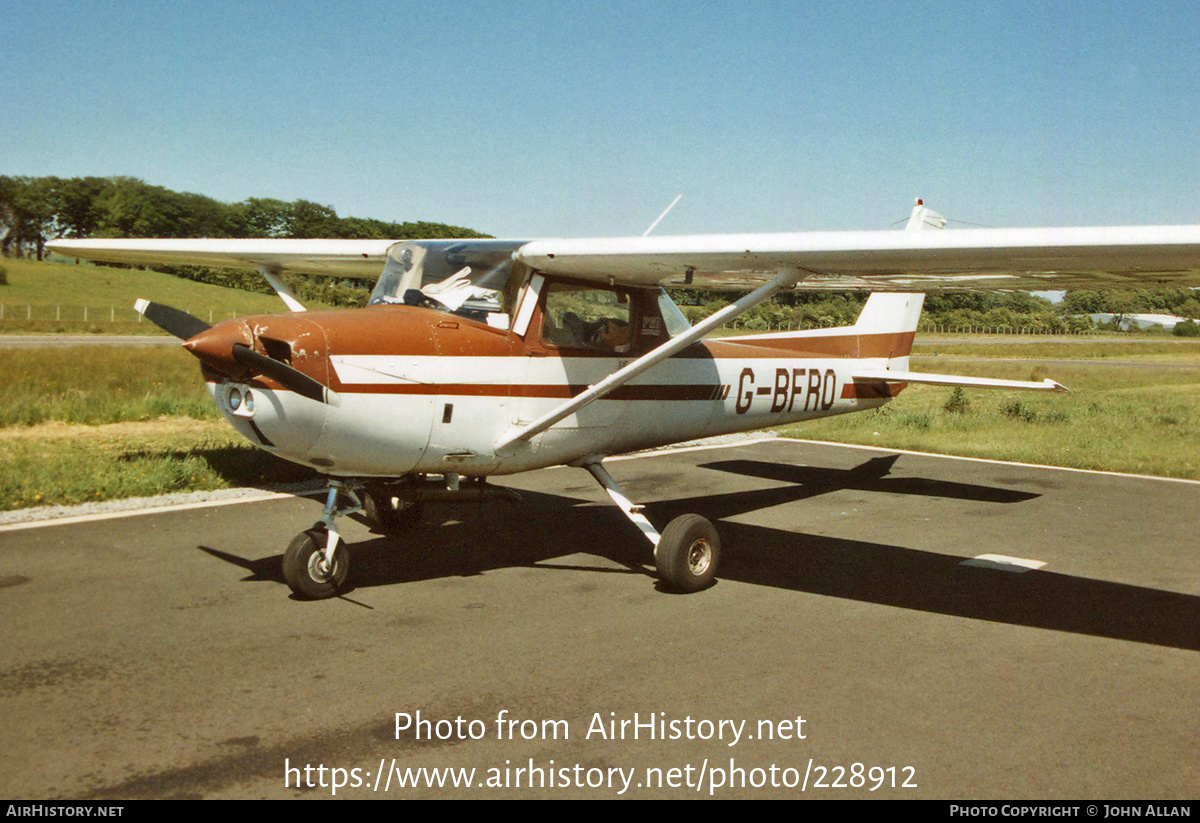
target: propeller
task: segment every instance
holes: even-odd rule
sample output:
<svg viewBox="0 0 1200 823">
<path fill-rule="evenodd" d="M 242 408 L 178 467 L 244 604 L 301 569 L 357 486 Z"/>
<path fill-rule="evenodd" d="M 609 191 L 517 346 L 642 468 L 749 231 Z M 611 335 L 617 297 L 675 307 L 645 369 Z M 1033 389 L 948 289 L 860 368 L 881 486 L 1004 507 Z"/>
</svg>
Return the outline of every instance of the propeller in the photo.
<svg viewBox="0 0 1200 823">
<path fill-rule="evenodd" d="M 302 396 L 329 405 L 340 405 L 340 399 L 337 393 L 291 366 L 260 353 L 242 343 L 234 343 L 232 347 L 232 357 L 238 363 L 254 370 Z"/>
<path fill-rule="evenodd" d="M 299 395 L 329 405 L 340 406 L 340 398 L 336 392 L 284 362 L 260 353 L 244 343 L 231 339 L 229 332 L 218 328 L 216 332 L 212 332 L 214 327 L 187 313 L 169 306 L 140 299 L 134 304 L 137 311 L 156 325 L 185 342 L 185 347 L 195 355 L 210 363 L 230 360 L 269 378 Z"/>
<path fill-rule="evenodd" d="M 164 330 L 182 340 L 187 340 L 211 328 L 209 324 L 187 313 L 169 306 L 140 299 L 135 302 L 135 309 L 143 316 Z"/>
</svg>

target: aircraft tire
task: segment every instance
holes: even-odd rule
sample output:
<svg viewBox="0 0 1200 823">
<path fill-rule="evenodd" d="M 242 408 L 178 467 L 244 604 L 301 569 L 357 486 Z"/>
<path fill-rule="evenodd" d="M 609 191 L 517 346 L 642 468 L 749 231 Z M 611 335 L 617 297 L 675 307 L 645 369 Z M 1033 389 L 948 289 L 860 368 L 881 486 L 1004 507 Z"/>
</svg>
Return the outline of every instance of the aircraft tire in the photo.
<svg viewBox="0 0 1200 823">
<path fill-rule="evenodd" d="M 419 522 L 423 514 L 423 503 L 400 499 L 397 506 L 392 506 L 392 496 L 385 491 L 374 490 L 364 492 L 363 512 L 373 528 L 383 534 L 392 535 L 404 533 L 415 527 Z"/>
<path fill-rule="evenodd" d="M 688 593 L 699 591 L 711 585 L 714 581 L 720 556 L 720 541 L 717 531 L 710 521 L 696 514 L 684 514 L 669 522 L 655 550 L 655 562 L 661 580 L 672 589 Z"/>
<path fill-rule="evenodd" d="M 327 532 L 313 529 L 299 534 L 289 545 L 283 557 L 283 575 L 289 587 L 299 598 L 314 600 L 332 597 L 342 590 L 348 574 L 349 564 L 349 554 L 343 541 L 339 540 L 334 555 L 332 571 L 324 569 L 323 555 Z"/>
</svg>

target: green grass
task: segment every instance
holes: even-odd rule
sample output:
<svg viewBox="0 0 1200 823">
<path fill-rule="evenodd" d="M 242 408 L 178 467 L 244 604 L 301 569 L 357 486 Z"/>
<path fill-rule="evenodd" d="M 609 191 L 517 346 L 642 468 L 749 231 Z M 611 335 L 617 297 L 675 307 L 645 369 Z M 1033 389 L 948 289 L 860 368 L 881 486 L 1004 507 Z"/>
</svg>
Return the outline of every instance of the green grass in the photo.
<svg viewBox="0 0 1200 823">
<path fill-rule="evenodd" d="M 181 492 L 292 483 L 317 477 L 313 471 L 287 462 L 249 444 L 223 423 L 166 419 L 134 429 L 80 431 L 80 427 L 67 427 L 59 431 L 32 431 L 25 438 L 0 437 L 0 509 L 7 510 L 43 505 L 73 504 Z"/>
<path fill-rule="evenodd" d="M 966 409 L 953 410 L 954 389 L 911 385 L 897 399 L 880 410 L 805 423 L 782 430 L 786 436 L 1051 465 L 1198 479 L 1200 475 L 1200 370 L 1066 365 L 1031 369 L 1018 364 L 961 364 L 955 373 L 1023 379 L 1051 376 L 1072 388 L 1072 394 L 965 389 Z M 933 371 L 929 364 L 914 359 L 914 367 Z"/>
<path fill-rule="evenodd" d="M 149 420 L 162 416 L 181 416 L 209 421 L 219 416 L 206 391 L 197 360 L 180 347 L 168 346 L 130 347 L 82 346 L 64 348 L 0 349 L 0 426 L 27 426 L 49 421 L 96 425 L 106 423 Z"/>
<path fill-rule="evenodd" d="M 66 333 L 163 334 L 149 321 L 139 321 L 133 306 L 136 299 L 143 298 L 185 310 L 206 321 L 218 322 L 230 317 L 287 311 L 278 296 L 243 291 L 192 281 L 161 273 L 81 264 L 41 262 L 17 259 L 6 259 L 1 262 L 7 271 L 8 285 L 0 285 L 0 303 L 3 307 L 3 316 L 0 320 L 0 333 Z"/>
<path fill-rule="evenodd" d="M 1036 338 L 1034 343 L 1027 337 L 1016 343 L 1013 338 L 998 337 L 984 342 L 963 342 L 952 337 L 922 335 L 914 345 L 913 354 L 917 356 L 962 357 L 1016 357 L 1032 359 L 1092 359 L 1135 360 L 1141 362 L 1153 362 L 1200 363 L 1200 340 L 1168 337 L 1142 337 L 1131 339 L 1103 338 L 1096 340 L 1087 337 L 1071 338 L 1074 342 L 1066 342 L 1054 337 Z"/>
</svg>

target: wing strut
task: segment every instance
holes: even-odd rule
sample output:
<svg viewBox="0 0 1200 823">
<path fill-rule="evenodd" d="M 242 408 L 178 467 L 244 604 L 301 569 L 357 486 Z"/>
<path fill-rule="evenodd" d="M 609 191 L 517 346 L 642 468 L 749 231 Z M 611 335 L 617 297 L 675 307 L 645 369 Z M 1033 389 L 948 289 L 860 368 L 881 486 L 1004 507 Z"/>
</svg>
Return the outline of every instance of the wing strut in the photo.
<svg viewBox="0 0 1200 823">
<path fill-rule="evenodd" d="M 791 287 L 811 273 L 798 268 L 781 268 L 774 279 L 715 313 L 691 328 L 635 360 L 525 427 L 507 434 L 495 445 L 498 452 L 528 440 L 594 401 L 599 399 L 703 337 L 707 333 L 766 300 L 781 290 Z"/>
<path fill-rule="evenodd" d="M 280 276 L 279 270 L 266 265 L 257 265 L 257 270 L 268 282 L 281 298 L 292 312 L 303 312 L 307 309 L 297 298 Z"/>
</svg>

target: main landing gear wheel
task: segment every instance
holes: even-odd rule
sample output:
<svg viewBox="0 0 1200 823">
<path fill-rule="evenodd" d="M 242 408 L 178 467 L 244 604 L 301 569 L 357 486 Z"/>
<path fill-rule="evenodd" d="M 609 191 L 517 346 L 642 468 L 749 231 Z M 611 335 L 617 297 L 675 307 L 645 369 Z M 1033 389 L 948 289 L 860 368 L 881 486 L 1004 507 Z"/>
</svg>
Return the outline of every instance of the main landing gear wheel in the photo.
<svg viewBox="0 0 1200 823">
<path fill-rule="evenodd" d="M 373 528 L 380 532 L 389 535 L 404 533 L 417 525 L 423 514 L 423 503 L 393 497 L 388 490 L 367 490 L 364 495 L 363 512 Z"/>
<path fill-rule="evenodd" d="M 705 518 L 695 514 L 686 514 L 673 519 L 662 533 L 655 551 L 655 561 L 660 578 L 673 589 L 687 593 L 699 591 L 711 585 L 715 577 L 720 555 L 720 540 L 715 527 Z"/>
<path fill-rule="evenodd" d="M 334 552 L 332 566 L 325 561 L 325 549 L 328 532 L 323 529 L 312 529 L 298 535 L 286 549 L 283 559 L 283 573 L 285 580 L 294 593 L 301 598 L 316 600 L 335 596 L 343 587 L 348 574 L 349 556 L 344 543 L 339 540 Z"/>
</svg>

